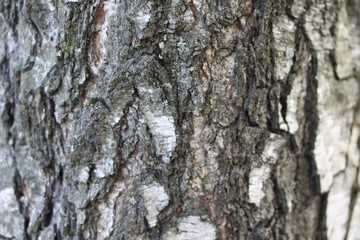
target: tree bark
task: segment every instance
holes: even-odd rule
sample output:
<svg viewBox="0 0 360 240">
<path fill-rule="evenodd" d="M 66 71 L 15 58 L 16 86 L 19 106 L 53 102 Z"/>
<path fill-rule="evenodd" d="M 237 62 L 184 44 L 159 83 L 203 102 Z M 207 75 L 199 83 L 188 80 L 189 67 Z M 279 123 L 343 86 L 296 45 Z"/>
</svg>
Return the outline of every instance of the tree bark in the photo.
<svg viewBox="0 0 360 240">
<path fill-rule="evenodd" d="M 241 0 L 165 0 L 161 1 L 119 0 L 39 0 L 35 1 L 1 0 L 0 5 L 0 226 L 0 239 L 180 239 L 355 239 L 360 235 L 359 156 L 360 115 L 357 109 L 359 100 L 360 60 L 360 2 L 353 0 L 326 1 L 296 0 L 291 1 Z"/>
</svg>

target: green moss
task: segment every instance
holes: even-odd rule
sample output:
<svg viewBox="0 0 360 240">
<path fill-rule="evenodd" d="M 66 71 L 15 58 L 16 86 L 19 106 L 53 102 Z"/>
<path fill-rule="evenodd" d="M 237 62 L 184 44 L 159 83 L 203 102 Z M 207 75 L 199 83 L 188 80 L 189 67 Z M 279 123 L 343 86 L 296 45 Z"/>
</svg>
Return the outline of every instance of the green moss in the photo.
<svg viewBox="0 0 360 240">
<path fill-rule="evenodd" d="M 76 30 L 77 28 L 77 24 L 75 23 L 70 23 L 72 22 L 68 23 L 68 27 L 65 28 L 65 33 L 64 40 L 61 44 L 61 49 L 64 54 L 66 54 L 70 55 L 73 51 L 75 46 L 75 42 L 77 34 Z"/>
<path fill-rule="evenodd" d="M 90 146 L 90 151 L 94 153 L 94 151 L 95 153 L 97 149 L 96 148 L 96 147 L 94 143 Z"/>
<path fill-rule="evenodd" d="M 63 232 L 65 236 L 72 236 L 72 233 L 70 225 L 68 225 L 64 227 L 64 231 Z"/>
<path fill-rule="evenodd" d="M 96 104 L 98 102 L 98 98 L 94 97 L 96 98 L 91 98 L 89 101 L 90 104 Z"/>
</svg>

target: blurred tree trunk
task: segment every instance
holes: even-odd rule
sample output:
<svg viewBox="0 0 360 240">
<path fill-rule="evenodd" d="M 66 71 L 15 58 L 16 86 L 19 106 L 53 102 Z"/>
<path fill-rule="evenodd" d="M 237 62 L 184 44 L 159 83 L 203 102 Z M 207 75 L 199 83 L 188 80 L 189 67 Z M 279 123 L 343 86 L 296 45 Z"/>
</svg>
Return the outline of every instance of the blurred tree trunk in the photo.
<svg viewBox="0 0 360 240">
<path fill-rule="evenodd" d="M 33 1 L 1 0 L 0 8 L 0 239 L 209 239 L 355 239 L 360 235 L 359 152 L 360 116 L 358 112 L 360 56 L 360 3 L 354 0 L 324 1 L 298 0 L 289 1 L 273 0 L 166 0 L 162 1 L 92 0 L 39 0 Z"/>
</svg>

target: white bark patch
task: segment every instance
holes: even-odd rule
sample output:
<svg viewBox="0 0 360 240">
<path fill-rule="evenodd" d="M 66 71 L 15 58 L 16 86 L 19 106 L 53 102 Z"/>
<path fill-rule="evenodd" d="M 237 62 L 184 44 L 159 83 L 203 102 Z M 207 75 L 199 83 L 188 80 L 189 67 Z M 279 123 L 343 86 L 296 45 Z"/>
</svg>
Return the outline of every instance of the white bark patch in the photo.
<svg viewBox="0 0 360 240">
<path fill-rule="evenodd" d="M 269 177 L 270 173 L 270 167 L 265 165 L 258 168 L 253 169 L 250 173 L 249 186 L 249 194 L 250 202 L 254 203 L 257 207 L 259 207 L 262 199 L 264 198 L 265 194 L 263 190 L 265 180 L 266 182 Z"/>
<path fill-rule="evenodd" d="M 149 88 L 142 87 L 138 87 L 138 90 L 142 92 L 145 92 L 149 94 L 153 94 L 155 91 L 153 89 Z"/>
<path fill-rule="evenodd" d="M 296 0 L 298 1 L 294 1 L 291 7 L 291 12 L 294 17 L 299 18 L 303 12 L 304 13 L 306 11 L 305 8 L 305 0 Z"/>
<path fill-rule="evenodd" d="M 156 226 L 157 222 L 157 217 L 160 211 L 165 208 L 168 204 L 169 202 L 169 198 L 165 191 L 164 187 L 159 185 L 160 184 L 154 184 L 149 186 L 145 186 L 142 191 L 143 199 L 144 197 L 145 206 L 147 213 L 146 218 L 148 222 L 150 227 L 152 227 Z"/>
<path fill-rule="evenodd" d="M 352 167 L 348 167 L 346 171 L 340 174 L 334 179 L 334 183 L 330 190 L 327 201 L 326 218 L 327 234 L 329 239 L 344 239 L 347 231 L 347 226 L 348 222 L 351 198 L 351 192 L 352 186 L 356 178 L 356 169 Z"/>
<path fill-rule="evenodd" d="M 141 32 L 143 31 L 150 20 L 151 16 L 151 10 L 152 6 L 151 2 L 148 2 L 147 4 L 143 6 L 139 9 L 135 9 L 136 14 L 134 19 L 136 23 L 136 25 L 139 31 L 139 37 L 142 37 L 142 33 Z"/>
<path fill-rule="evenodd" d="M 120 194 L 125 188 L 124 182 L 122 181 L 117 181 L 109 194 L 106 202 L 101 202 L 98 207 L 98 212 L 101 214 L 97 223 L 98 228 L 97 231 L 97 239 L 101 240 L 106 239 L 108 238 L 110 234 L 113 230 L 113 224 L 115 220 L 116 215 L 115 214 L 115 204 Z"/>
<path fill-rule="evenodd" d="M 193 3 L 199 13 L 201 13 L 202 1 L 200 0 L 193 0 Z"/>
<path fill-rule="evenodd" d="M 301 75 L 297 76 L 296 76 L 293 82 L 293 86 L 291 90 L 291 92 L 287 97 L 286 121 L 286 123 L 281 117 L 280 122 L 280 128 L 293 134 L 295 134 L 299 129 L 299 124 L 298 119 L 302 119 L 303 115 L 302 111 L 298 111 L 298 109 L 303 107 L 305 95 L 306 95 L 306 84 L 305 77 Z M 279 116 L 281 116 L 281 106 L 279 106 Z"/>
<path fill-rule="evenodd" d="M 106 239 L 110 234 L 113 229 L 113 226 L 114 210 L 109 208 L 106 203 L 102 203 L 98 205 L 98 210 L 101 214 L 100 221 L 99 219 L 98 226 L 98 236 L 97 234 L 98 239 L 103 240 L 101 239 Z"/>
<path fill-rule="evenodd" d="M 96 177 L 101 178 L 105 178 L 105 177 L 113 174 L 114 172 L 114 168 L 113 163 L 114 165 L 113 159 L 108 158 L 104 157 L 106 158 L 101 159 L 97 165 L 95 171 Z"/>
<path fill-rule="evenodd" d="M 354 209 L 353 208 L 352 216 L 349 229 L 348 238 L 346 239 L 357 239 L 360 235 L 360 199 L 360 195 L 358 191 L 357 198 Z"/>
<path fill-rule="evenodd" d="M 350 127 L 353 117 L 353 110 L 357 103 L 358 89 L 358 85 L 357 81 L 353 79 L 339 82 L 334 81 L 330 81 L 323 76 L 319 76 L 318 99 L 318 105 L 319 119 L 323 120 L 319 122 L 318 133 L 316 139 L 314 152 L 321 184 L 321 191 L 325 192 L 329 190 L 333 182 L 334 175 L 345 169 L 346 165 L 346 155 L 350 141 Z"/>
<path fill-rule="evenodd" d="M 354 125 L 352 129 L 350 143 L 348 149 L 348 158 L 353 166 L 358 167 L 359 165 L 360 154 L 360 150 L 358 146 L 358 140 L 360 136 L 360 127 L 357 123 L 356 125 Z"/>
<path fill-rule="evenodd" d="M 279 150 L 285 143 L 284 139 L 280 136 L 276 134 L 271 134 L 269 138 L 267 140 L 262 154 L 262 158 L 264 162 L 269 163 L 276 163 L 279 156 Z"/>
<path fill-rule="evenodd" d="M 336 72 L 339 78 L 345 78 L 350 77 L 353 73 L 353 69 L 359 69 L 360 65 L 360 42 L 357 34 L 359 33 L 357 25 L 351 24 L 347 14 L 346 4 L 341 4 L 341 9 L 339 12 L 336 30 L 335 60 L 337 64 L 336 65 Z"/>
<path fill-rule="evenodd" d="M 163 240 L 193 240 L 197 239 L 206 240 L 215 240 L 216 238 L 216 231 L 215 227 L 211 224 L 207 222 L 202 221 L 199 216 L 190 216 L 183 219 L 182 220 L 179 224 L 177 228 L 178 229 L 172 229 L 170 230 L 164 235 Z"/>
<path fill-rule="evenodd" d="M 5 148 L 0 148 L 0 169 L 3 169 L 8 168 L 12 166 L 11 154 L 9 150 Z M 2 136 L 6 136 L 5 135 L 1 130 L 3 129 L 0 129 L 0 134 L 3 134 Z M 0 139 L 0 143 L 2 141 L 1 137 Z"/>
<path fill-rule="evenodd" d="M 35 55 L 31 52 L 36 42 L 35 34 L 31 25 L 27 23 L 28 21 L 25 17 L 25 15 L 19 15 L 18 23 L 16 25 L 16 30 L 9 28 L 7 24 L 0 19 L 1 27 L 0 26 L 1 35 L 0 40 L 5 41 L 9 54 L 11 54 L 11 69 L 10 74 L 12 75 L 14 71 L 18 71 L 15 69 L 22 69 L 30 61 L 34 63 L 33 67 L 28 71 L 24 71 L 21 75 L 21 85 L 27 88 L 38 88 L 44 81 L 48 73 L 57 60 L 57 47 L 56 47 L 60 29 L 55 17 L 55 8 L 47 1 L 42 1 L 42 17 L 46 18 L 47 28 L 46 32 L 36 16 L 33 20 L 38 27 L 41 35 L 41 46 L 37 48 L 37 54 Z M 15 31 L 21 35 L 16 42 Z"/>
<path fill-rule="evenodd" d="M 192 11 L 189 7 L 189 10 L 188 8 L 184 14 L 184 21 L 188 23 L 193 23 L 194 19 L 194 16 Z"/>
<path fill-rule="evenodd" d="M 314 4 L 306 13 L 305 18 L 305 28 L 308 35 L 314 46 L 317 50 L 334 49 L 334 39 L 331 34 L 330 29 L 333 19 L 336 16 L 330 11 L 326 11 L 326 9 L 334 4 L 331 2 L 323 2 L 319 1 Z"/>
<path fill-rule="evenodd" d="M 172 152 L 176 145 L 176 136 L 175 129 L 174 120 L 172 116 L 157 116 L 150 112 L 146 112 L 146 121 L 149 127 L 151 132 L 154 136 L 155 141 L 156 145 L 156 151 L 158 155 L 162 156 L 162 160 L 166 163 L 169 163 Z"/>
<path fill-rule="evenodd" d="M 30 60 L 34 62 L 34 64 L 30 71 L 22 73 L 22 82 L 29 88 L 39 88 L 44 82 L 48 73 L 55 64 L 57 60 L 57 47 L 56 47 L 59 30 L 59 26 L 55 22 L 55 18 L 50 18 L 46 20 L 50 23 L 49 31 L 44 31 L 40 34 L 43 36 L 42 41 L 41 48 L 38 48 L 38 53 L 36 57 L 32 56 L 31 51 L 33 46 L 36 41 L 31 28 L 26 22 L 23 18 L 20 18 L 18 23 L 16 27 L 17 32 L 21 33 L 21 37 L 17 43 L 8 43 L 8 45 L 16 47 L 16 51 L 14 51 L 12 60 L 13 59 L 15 66 L 19 63 L 19 70 L 21 65 L 25 65 L 26 62 Z M 54 12 L 50 10 L 54 7 L 50 4 L 46 4 L 46 13 L 53 16 Z"/>
<path fill-rule="evenodd" d="M 349 79 L 345 81 L 336 81 L 333 67 L 328 53 L 336 48 L 337 44 L 330 30 L 334 22 L 340 22 L 345 21 L 343 11 L 339 12 L 339 19 L 330 11 L 326 11 L 335 5 L 332 1 L 325 2 L 319 1 L 314 4 L 306 13 L 305 20 L 305 27 L 307 34 L 312 42 L 314 47 L 317 52 L 318 66 L 317 72 L 318 86 L 317 90 L 318 100 L 317 106 L 319 121 L 316 138 L 314 151 L 318 174 L 320 178 L 321 192 L 328 192 L 334 182 L 334 177 L 346 168 L 347 161 L 346 157 L 350 140 L 350 130 L 354 115 L 354 110 L 358 102 L 358 81 L 355 79 Z M 348 52 L 346 40 L 343 45 L 339 45 L 339 51 L 344 51 L 345 57 L 356 59 Z M 343 69 L 336 69 L 343 77 L 348 76 L 349 70 L 347 66 Z M 347 65 L 348 61 L 340 58 L 340 56 L 335 56 L 337 61 L 343 66 Z M 344 34 L 344 31 L 337 31 L 337 34 Z"/>
<path fill-rule="evenodd" d="M 23 235 L 23 230 L 19 227 L 23 225 L 23 217 L 20 215 L 18 205 L 15 194 L 13 188 L 5 188 L 0 191 L 0 233 L 2 236 L 13 239 L 21 239 Z M 13 226 L 19 226 L 18 228 Z"/>
<path fill-rule="evenodd" d="M 79 172 L 79 176 L 78 177 L 79 182 L 83 183 L 87 183 L 87 182 L 89 178 L 89 171 L 90 171 L 89 167 L 85 166 L 87 167 L 82 168 Z"/>
<path fill-rule="evenodd" d="M 13 212 L 11 211 L 15 212 L 18 211 L 17 203 L 15 195 L 14 190 L 13 188 L 6 188 L 1 191 L 0 192 L 0 212 L 8 211 Z M 15 206 L 14 204 L 15 202 Z"/>
<path fill-rule="evenodd" d="M 289 19 L 289 18 L 285 16 L 278 22 L 273 26 L 273 33 L 275 40 L 276 58 L 275 62 L 276 64 L 275 69 L 276 75 L 279 80 L 284 80 L 289 72 L 291 67 L 293 63 L 292 59 L 294 55 L 295 39 L 295 30 L 296 28 L 294 22 Z"/>
</svg>

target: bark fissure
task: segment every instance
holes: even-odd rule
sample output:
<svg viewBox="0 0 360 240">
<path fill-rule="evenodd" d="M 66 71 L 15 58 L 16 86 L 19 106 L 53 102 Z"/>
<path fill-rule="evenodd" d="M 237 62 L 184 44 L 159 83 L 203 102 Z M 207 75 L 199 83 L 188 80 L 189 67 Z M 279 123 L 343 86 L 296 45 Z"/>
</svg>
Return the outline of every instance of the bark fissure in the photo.
<svg viewBox="0 0 360 240">
<path fill-rule="evenodd" d="M 15 169 L 14 182 L 14 187 L 16 199 L 17 200 L 20 214 L 22 215 L 24 219 L 23 234 L 24 239 L 28 240 L 32 239 L 28 233 L 28 229 L 30 218 L 29 208 L 28 203 L 29 191 L 28 186 L 26 186 L 18 170 L 19 169 Z"/>
</svg>

